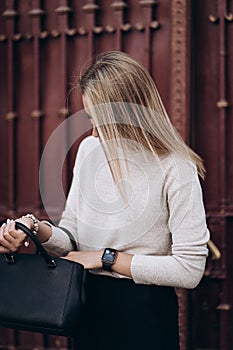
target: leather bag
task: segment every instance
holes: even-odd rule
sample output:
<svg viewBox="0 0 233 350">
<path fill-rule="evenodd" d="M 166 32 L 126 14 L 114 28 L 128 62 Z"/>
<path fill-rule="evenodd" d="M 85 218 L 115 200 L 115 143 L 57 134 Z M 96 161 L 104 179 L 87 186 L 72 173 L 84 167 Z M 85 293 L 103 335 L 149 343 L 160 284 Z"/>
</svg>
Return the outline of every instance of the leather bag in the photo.
<svg viewBox="0 0 233 350">
<path fill-rule="evenodd" d="M 1 280 L 0 291 L 0 326 L 11 328 L 43 333 L 70 336 L 74 336 L 81 325 L 83 316 L 85 300 L 85 282 L 86 272 L 81 264 L 52 256 L 45 250 L 36 236 L 22 223 L 16 222 L 16 228 L 24 231 L 31 239 L 35 244 L 40 254 L 0 254 L 0 276 Z"/>
</svg>

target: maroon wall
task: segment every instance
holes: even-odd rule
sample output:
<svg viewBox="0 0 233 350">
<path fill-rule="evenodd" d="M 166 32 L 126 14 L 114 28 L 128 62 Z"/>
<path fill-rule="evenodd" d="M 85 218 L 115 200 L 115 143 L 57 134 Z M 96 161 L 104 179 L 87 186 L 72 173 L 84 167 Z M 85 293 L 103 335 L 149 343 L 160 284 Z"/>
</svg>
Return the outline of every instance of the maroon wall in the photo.
<svg viewBox="0 0 233 350">
<path fill-rule="evenodd" d="M 155 79 L 163 100 L 172 120 L 184 139 L 198 151 L 205 160 L 207 175 L 203 187 L 208 221 L 213 240 L 221 251 L 221 258 L 214 260 L 211 252 L 208 261 L 205 277 L 199 287 L 193 291 L 179 290 L 181 349 L 214 349 L 229 350 L 233 348 L 232 330 L 232 283 L 233 181 L 233 115 L 232 111 L 233 93 L 232 81 L 233 77 L 233 2 L 225 0 L 160 0 L 131 0 L 125 1 L 95 0 L 32 0 L 1 0 L 0 5 L 0 155 L 1 166 L 0 187 L 0 220 L 32 212 L 41 218 L 48 217 L 40 198 L 38 170 L 43 149 L 52 132 L 71 114 L 82 108 L 79 91 L 69 93 L 80 72 L 91 62 L 95 54 L 109 50 L 123 50 L 145 65 Z M 0 330 L 0 348 L 61 348 L 73 346 L 68 339 L 9 330 Z M 70 183 L 74 158 L 78 143 L 77 141 L 67 156 L 63 169 L 63 185 L 66 194 Z M 59 160 L 69 138 L 68 132 L 57 142 L 51 160 Z M 45 189 L 56 194 L 56 184 L 49 173 L 45 183 Z M 58 219 L 61 208 L 53 203 L 50 209 L 54 219 Z M 83 133 L 90 126 L 83 121 L 76 132 L 83 137 Z"/>
</svg>

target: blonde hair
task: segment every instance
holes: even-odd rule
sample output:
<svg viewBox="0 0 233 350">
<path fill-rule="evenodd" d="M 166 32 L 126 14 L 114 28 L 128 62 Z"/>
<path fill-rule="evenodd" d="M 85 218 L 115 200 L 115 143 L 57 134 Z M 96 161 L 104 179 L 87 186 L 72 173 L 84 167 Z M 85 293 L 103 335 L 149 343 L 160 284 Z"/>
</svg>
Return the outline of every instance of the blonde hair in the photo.
<svg viewBox="0 0 233 350">
<path fill-rule="evenodd" d="M 114 140 L 119 144 L 124 140 L 136 141 L 131 144 L 147 148 L 157 157 L 164 154 L 178 154 L 182 157 L 191 161 L 196 164 L 199 175 L 204 179 L 205 169 L 202 160 L 197 154 L 186 145 L 171 123 L 154 82 L 146 69 L 126 54 L 121 52 L 113 51 L 100 54 L 97 58 L 95 62 L 89 67 L 81 77 L 79 81 L 79 86 L 84 97 L 90 114 L 96 126 L 100 136 L 101 141 L 104 141 L 105 152 L 109 161 L 111 171 L 115 180 L 121 180 L 122 175 L 118 161 L 114 162 L 113 159 L 119 160 L 119 156 L 117 152 L 117 147 L 111 146 L 114 144 L 105 141 Z"/>
</svg>

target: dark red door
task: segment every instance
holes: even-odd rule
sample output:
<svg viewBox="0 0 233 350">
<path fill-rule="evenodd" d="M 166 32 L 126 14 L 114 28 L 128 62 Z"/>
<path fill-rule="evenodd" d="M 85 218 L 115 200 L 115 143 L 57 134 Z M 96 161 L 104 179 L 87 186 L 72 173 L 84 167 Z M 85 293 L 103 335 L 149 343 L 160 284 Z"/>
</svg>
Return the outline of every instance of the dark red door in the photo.
<svg viewBox="0 0 233 350">
<path fill-rule="evenodd" d="M 0 155 L 1 166 L 0 187 L 0 221 L 32 211 L 41 218 L 47 218 L 40 195 L 38 170 L 43 149 L 52 132 L 71 114 L 82 108 L 79 91 L 69 93 L 78 75 L 92 60 L 94 54 L 109 50 L 121 50 L 127 52 L 146 66 L 154 77 L 164 102 L 174 124 L 184 139 L 194 147 L 205 160 L 207 171 L 206 180 L 203 184 L 208 221 L 213 240 L 221 252 L 221 258 L 213 260 L 210 253 L 205 277 L 199 287 L 193 291 L 177 290 L 180 300 L 180 323 L 181 349 L 229 350 L 233 348 L 232 331 L 232 280 L 233 176 L 233 117 L 232 113 L 233 91 L 232 83 L 233 77 L 233 2 L 225 0 L 160 0 L 131 0 L 125 1 L 103 0 L 51 0 L 47 1 L 37 0 L 2 0 L 0 4 Z M 62 348 L 73 346 L 70 339 L 6 330 L 0 330 L 0 348 L 41 348 L 45 347 Z M 80 137 L 70 151 L 63 167 L 63 186 L 66 194 L 70 184 L 74 157 Z M 58 160 L 67 144 L 67 133 L 59 141 L 54 150 L 53 157 Z M 51 219 L 58 220 L 61 208 L 55 200 L 50 207 Z M 45 188 L 56 194 L 56 184 L 48 177 L 45 182 Z M 82 138 L 90 125 L 83 122 L 77 131 Z M 216 258 L 218 251 L 212 250 Z"/>
</svg>

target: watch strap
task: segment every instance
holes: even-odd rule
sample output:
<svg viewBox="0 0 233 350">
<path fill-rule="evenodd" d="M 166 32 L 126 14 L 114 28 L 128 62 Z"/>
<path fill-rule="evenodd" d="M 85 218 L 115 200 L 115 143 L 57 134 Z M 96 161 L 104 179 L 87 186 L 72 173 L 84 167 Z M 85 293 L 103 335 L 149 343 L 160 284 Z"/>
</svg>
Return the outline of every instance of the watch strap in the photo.
<svg viewBox="0 0 233 350">
<path fill-rule="evenodd" d="M 104 270 L 109 271 L 111 272 L 112 270 L 112 265 L 108 264 L 109 263 L 102 262 L 102 266 Z"/>
</svg>

